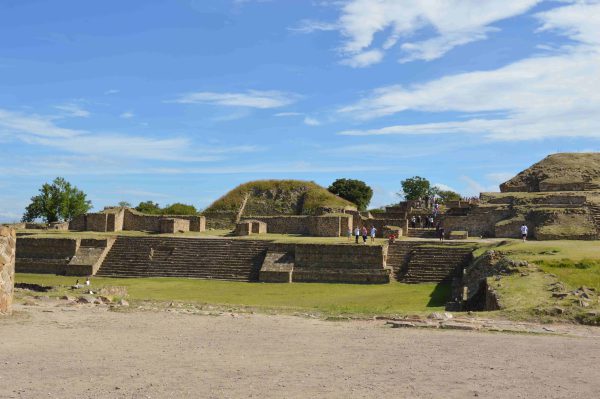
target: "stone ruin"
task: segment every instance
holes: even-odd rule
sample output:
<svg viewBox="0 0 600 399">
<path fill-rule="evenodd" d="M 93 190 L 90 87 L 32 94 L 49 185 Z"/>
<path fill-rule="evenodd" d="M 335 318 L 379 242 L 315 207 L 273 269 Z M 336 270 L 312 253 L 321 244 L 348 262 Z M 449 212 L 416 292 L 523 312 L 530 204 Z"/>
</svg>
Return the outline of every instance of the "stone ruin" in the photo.
<svg viewBox="0 0 600 399">
<path fill-rule="evenodd" d="M 501 185 L 498 193 L 481 193 L 478 201 L 450 203 L 443 217 L 443 225 L 447 231 L 465 231 L 471 236 L 483 237 L 520 238 L 520 226 L 524 224 L 528 225 L 530 237 L 540 240 L 566 239 L 583 240 L 591 240 L 598 239 L 600 231 L 600 153 L 592 154 L 554 154 L 535 164 Z"/>
<path fill-rule="evenodd" d="M 143 231 L 163 233 L 172 233 L 192 231 L 197 232 L 201 232 L 206 230 L 206 219 L 204 216 L 188 215 L 147 215 L 130 208 L 110 208 L 101 212 L 95 213 L 88 213 L 74 218 L 69 224 L 69 230 L 82 231 L 112 232 L 127 231 Z"/>
<path fill-rule="evenodd" d="M 265 222 L 257 220 L 244 220 L 244 221 L 237 223 L 234 232 L 235 236 L 244 236 L 256 234 L 267 234 L 267 225 Z"/>
<path fill-rule="evenodd" d="M 14 285 L 15 262 L 16 244 L 16 238 L 15 231 L 11 228 L 0 226 L 0 314 L 10 314 L 12 310 L 12 305 Z"/>
</svg>

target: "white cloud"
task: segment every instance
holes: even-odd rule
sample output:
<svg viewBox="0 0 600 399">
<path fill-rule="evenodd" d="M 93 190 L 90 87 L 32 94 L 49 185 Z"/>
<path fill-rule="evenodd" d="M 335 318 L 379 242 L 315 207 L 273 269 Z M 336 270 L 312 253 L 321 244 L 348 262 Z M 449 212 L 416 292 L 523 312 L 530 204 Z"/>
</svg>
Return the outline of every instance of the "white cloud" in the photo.
<svg viewBox="0 0 600 399">
<path fill-rule="evenodd" d="M 384 56 L 384 51 L 376 49 L 361 52 L 343 60 L 342 59 L 342 64 L 350 66 L 354 68 L 360 68 L 372 65 L 378 63 L 382 60 Z"/>
<path fill-rule="evenodd" d="M 388 0 L 351 0 L 332 4 L 341 4 L 341 15 L 336 22 L 302 21 L 296 31 L 307 33 L 324 30 L 338 30 L 344 39 L 339 50 L 345 57 L 343 63 L 355 67 L 364 67 L 381 61 L 384 52 L 395 47 L 400 43 L 399 47 L 402 52 L 401 62 L 417 60 L 431 60 L 440 57 L 455 47 L 486 38 L 491 29 L 490 24 L 524 13 L 542 0 L 428 0 L 410 1 Z M 411 36 L 427 29 L 434 30 L 433 35 L 425 40 L 409 41 Z M 382 43 L 378 47 L 379 35 Z"/>
<path fill-rule="evenodd" d="M 109 89 L 104 92 L 105 95 L 111 95 L 116 94 L 120 92 L 120 90 L 114 89 Z"/>
<path fill-rule="evenodd" d="M 62 128 L 56 125 L 53 117 L 46 117 L 38 115 L 26 115 L 0 109 L 0 134 L 10 140 L 19 140 L 27 144 L 38 145 L 54 148 L 73 153 L 104 158 L 108 163 L 110 159 L 128 159 L 191 162 L 205 162 L 225 159 L 228 154 L 255 152 L 262 149 L 257 146 L 240 145 L 227 147 L 195 145 L 189 139 L 180 137 L 174 138 L 158 138 L 126 135 L 117 133 L 96 133 L 84 130 Z"/>
<path fill-rule="evenodd" d="M 274 116 L 279 117 L 284 117 L 297 116 L 301 116 L 305 114 L 298 112 L 281 112 L 279 113 L 274 114 Z"/>
<path fill-rule="evenodd" d="M 121 117 L 119 118 L 128 119 L 132 118 L 136 115 L 131 111 L 127 111 L 125 112 L 124 112 L 119 115 Z"/>
<path fill-rule="evenodd" d="M 318 120 L 312 117 L 306 116 L 303 121 L 304 123 L 305 124 L 309 126 L 317 126 L 321 125 L 321 122 Z"/>
<path fill-rule="evenodd" d="M 448 76 L 421 84 L 406 86 L 395 85 L 377 89 L 367 97 L 349 106 L 342 108 L 340 112 L 363 120 L 396 114 L 408 110 L 432 113 L 437 112 L 457 112 L 467 120 L 405 125 L 396 125 L 379 128 L 347 130 L 339 133 L 345 135 L 431 134 L 471 133 L 484 135 L 494 140 L 515 140 L 538 139 L 550 137 L 600 137 L 600 75 L 600 23 L 600 3 L 582 3 L 555 8 L 537 15 L 544 30 L 551 29 L 572 39 L 575 43 L 549 55 L 541 55 L 521 60 L 495 70 L 471 72 Z"/>
<path fill-rule="evenodd" d="M 90 116 L 90 112 L 84 109 L 80 105 L 73 103 L 63 104 L 54 106 L 54 108 L 64 112 L 66 116 L 73 117 L 81 117 L 85 118 Z"/>
<path fill-rule="evenodd" d="M 228 93 L 206 92 L 195 92 L 185 94 L 171 102 L 187 104 L 193 104 L 200 103 L 227 106 L 243 107 L 263 109 L 277 108 L 292 104 L 298 100 L 300 96 L 294 93 L 288 93 L 280 91 L 268 91 L 250 90 L 243 93 Z"/>
<path fill-rule="evenodd" d="M 457 190 L 452 187 L 442 183 L 436 183 L 432 185 L 440 190 L 457 192 L 459 191 Z"/>
</svg>

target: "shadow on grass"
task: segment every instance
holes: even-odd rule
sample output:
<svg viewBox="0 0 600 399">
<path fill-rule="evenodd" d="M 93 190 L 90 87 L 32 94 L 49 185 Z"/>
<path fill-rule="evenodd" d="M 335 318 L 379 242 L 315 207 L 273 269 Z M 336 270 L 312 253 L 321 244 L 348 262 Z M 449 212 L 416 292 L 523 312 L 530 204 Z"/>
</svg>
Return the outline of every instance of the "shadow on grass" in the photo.
<svg viewBox="0 0 600 399">
<path fill-rule="evenodd" d="M 440 307 L 445 306 L 446 302 L 450 299 L 451 291 L 451 285 L 446 283 L 441 283 L 436 285 L 430 295 L 430 299 L 426 306 L 429 307 Z"/>
</svg>

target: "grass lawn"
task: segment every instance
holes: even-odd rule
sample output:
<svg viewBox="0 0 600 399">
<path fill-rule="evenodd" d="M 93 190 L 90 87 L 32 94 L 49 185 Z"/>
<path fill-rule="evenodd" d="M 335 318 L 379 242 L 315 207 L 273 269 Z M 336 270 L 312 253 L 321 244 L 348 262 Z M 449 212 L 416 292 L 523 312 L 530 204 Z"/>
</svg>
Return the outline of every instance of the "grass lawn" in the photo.
<svg viewBox="0 0 600 399">
<path fill-rule="evenodd" d="M 572 288 L 577 288 L 583 285 L 600 290 L 600 241 L 574 241 L 568 240 L 546 241 L 529 241 L 525 243 L 519 240 L 507 240 L 504 244 L 492 249 L 500 251 L 515 259 L 524 260 L 535 263 L 545 272 L 554 274 L 563 282 Z M 579 263 L 583 263 L 583 267 Z"/>
<path fill-rule="evenodd" d="M 310 283 L 276 284 L 219 281 L 171 278 L 92 278 L 92 290 L 107 286 L 126 287 L 131 301 L 176 301 L 192 303 L 248 307 L 268 310 L 320 312 L 326 314 L 361 314 L 365 315 L 390 314 L 426 313 L 443 310 L 450 291 L 449 286 L 432 284 L 408 284 L 394 283 L 382 285 L 328 284 Z M 29 274 L 17 273 L 16 283 L 31 283 L 57 287 L 57 289 L 42 295 L 64 295 L 70 285 L 74 284 L 76 278 L 42 274 Z"/>
</svg>

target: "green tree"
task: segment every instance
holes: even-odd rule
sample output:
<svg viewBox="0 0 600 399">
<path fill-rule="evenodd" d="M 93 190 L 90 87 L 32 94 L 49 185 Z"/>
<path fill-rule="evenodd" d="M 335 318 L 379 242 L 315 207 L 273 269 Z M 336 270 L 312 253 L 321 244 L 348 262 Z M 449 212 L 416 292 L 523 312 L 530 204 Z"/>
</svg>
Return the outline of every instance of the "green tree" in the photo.
<svg viewBox="0 0 600 399">
<path fill-rule="evenodd" d="M 86 199 L 86 194 L 72 185 L 63 178 L 57 177 L 51 184 L 45 183 L 39 190 L 39 194 L 31 198 L 31 203 L 27 206 L 24 214 L 22 220 L 28 222 L 38 219 L 42 219 L 47 223 L 62 221 L 68 221 L 76 217 L 89 211 L 92 206 L 90 201 Z"/>
<path fill-rule="evenodd" d="M 357 205 L 358 209 L 362 211 L 365 211 L 373 195 L 373 190 L 364 182 L 360 180 L 350 179 L 337 179 L 328 187 L 328 191 Z"/>
<path fill-rule="evenodd" d="M 134 208 L 138 211 L 145 214 L 161 214 L 162 211 L 158 203 L 154 203 L 153 201 L 143 201 L 145 202 L 141 202 Z"/>
<path fill-rule="evenodd" d="M 439 202 L 443 204 L 447 203 L 449 201 L 454 201 L 462 199 L 460 194 L 450 190 L 438 190 L 438 192 L 436 193 L 439 198 Z"/>
<path fill-rule="evenodd" d="M 398 195 L 406 200 L 414 200 L 423 199 L 436 193 L 437 189 L 433 188 L 428 180 L 419 176 L 414 176 L 414 177 L 406 179 L 401 182 L 402 190 Z"/>
<path fill-rule="evenodd" d="M 175 204 L 169 205 L 162 209 L 162 214 L 169 215 L 194 215 L 198 213 L 196 208 L 192 205 L 190 205 L 179 203 L 173 203 Z"/>
<path fill-rule="evenodd" d="M 118 204 L 119 207 L 126 207 L 130 208 L 132 206 L 129 202 L 125 201 L 120 201 Z"/>
</svg>

